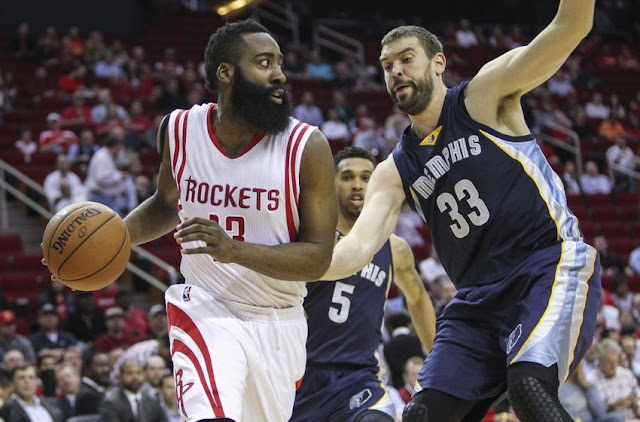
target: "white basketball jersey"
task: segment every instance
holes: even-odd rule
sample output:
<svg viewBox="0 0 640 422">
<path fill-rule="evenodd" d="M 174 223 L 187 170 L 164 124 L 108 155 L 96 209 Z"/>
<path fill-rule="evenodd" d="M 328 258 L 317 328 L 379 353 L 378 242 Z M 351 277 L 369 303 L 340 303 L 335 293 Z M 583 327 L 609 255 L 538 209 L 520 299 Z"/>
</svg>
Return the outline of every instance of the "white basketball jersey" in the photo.
<svg viewBox="0 0 640 422">
<path fill-rule="evenodd" d="M 171 113 L 168 126 L 172 167 L 179 194 L 179 219 L 199 217 L 215 220 L 234 239 L 264 245 L 276 245 L 296 241 L 299 225 L 298 205 L 300 163 L 307 140 L 316 128 L 292 118 L 286 131 L 273 135 L 259 133 L 239 156 L 230 159 L 223 151 L 213 129 L 212 120 L 217 104 L 194 105 L 190 110 L 176 110 Z M 232 301 L 254 305 L 281 308 L 300 305 L 306 293 L 305 283 L 278 280 L 236 264 L 219 263 L 207 254 L 182 255 L 181 270 L 187 283 L 199 286 L 215 295 Z M 183 248 L 195 247 L 184 243 Z"/>
</svg>

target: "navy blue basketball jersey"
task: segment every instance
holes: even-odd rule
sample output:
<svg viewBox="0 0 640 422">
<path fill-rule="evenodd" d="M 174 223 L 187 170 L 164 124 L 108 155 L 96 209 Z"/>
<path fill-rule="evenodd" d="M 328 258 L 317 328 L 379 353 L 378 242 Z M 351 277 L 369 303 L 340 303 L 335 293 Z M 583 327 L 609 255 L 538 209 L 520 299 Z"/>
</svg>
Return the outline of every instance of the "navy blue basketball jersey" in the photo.
<svg viewBox="0 0 640 422">
<path fill-rule="evenodd" d="M 436 129 L 424 139 L 416 138 L 408 127 L 392 154 L 401 178 L 408 203 L 424 220 L 430 229 L 438 256 L 445 269 L 458 288 L 492 283 L 513 269 L 537 249 L 565 240 L 578 240 L 581 236 L 577 219 L 568 209 L 566 197 L 561 179 L 550 167 L 532 134 L 514 137 L 502 134 L 491 128 L 473 120 L 467 112 L 464 102 L 464 90 L 466 82 L 448 90 Z"/>
<path fill-rule="evenodd" d="M 307 285 L 308 293 L 304 301 L 304 307 L 308 321 L 307 360 L 310 365 L 339 364 L 358 366 L 378 365 L 374 353 L 380 342 L 385 300 L 393 277 L 392 255 L 390 241 L 388 240 L 374 257 L 371 263 L 355 274 L 347 278 L 335 281 L 318 281 Z"/>
</svg>

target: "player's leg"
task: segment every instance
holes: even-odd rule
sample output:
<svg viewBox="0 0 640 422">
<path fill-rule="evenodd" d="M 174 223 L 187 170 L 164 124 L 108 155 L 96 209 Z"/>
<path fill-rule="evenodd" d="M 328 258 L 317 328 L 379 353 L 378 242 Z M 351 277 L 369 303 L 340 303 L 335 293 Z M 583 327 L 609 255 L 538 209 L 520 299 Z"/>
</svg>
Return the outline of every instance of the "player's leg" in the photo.
<svg viewBox="0 0 640 422">
<path fill-rule="evenodd" d="M 368 410 L 358 415 L 354 420 L 354 422 L 393 422 L 396 420 L 392 416 L 386 413 L 380 411 L 374 410 Z"/>
<path fill-rule="evenodd" d="M 476 400 L 466 400 L 435 390 L 429 389 L 425 389 L 416 394 L 404 409 L 402 416 L 402 422 L 459 422 L 475 407 Z"/>
<path fill-rule="evenodd" d="M 595 249 L 581 242 L 570 242 L 566 241 L 535 253 L 521 269 L 522 278 L 518 282 L 527 285 L 527 294 L 518 301 L 518 314 L 511 319 L 517 323 L 505 344 L 509 362 L 508 377 L 509 398 L 519 419 L 524 422 L 543 421 L 568 421 L 572 420 L 558 400 L 558 388 L 583 357 L 591 343 L 594 335 L 596 314 L 601 300 L 600 270 Z"/>
<path fill-rule="evenodd" d="M 490 399 L 497 397 L 506 390 L 506 374 L 505 355 L 500 346 L 493 309 L 485 307 L 485 302 L 495 290 L 491 287 L 476 287 L 460 290 L 438 320 L 436 336 L 432 350 L 418 376 L 416 388 L 418 392 L 404 409 L 403 422 L 455 422 L 475 419 L 464 419 L 467 415 L 474 417 L 477 406 Z"/>
<path fill-rule="evenodd" d="M 552 422 L 569 422 L 573 420 L 561 404 L 558 398 L 558 391 L 559 385 L 557 365 L 547 368 L 537 363 L 525 362 L 519 362 L 510 366 L 508 370 L 508 388 L 510 401 L 519 419 L 523 422 L 545 421 Z"/>
<path fill-rule="evenodd" d="M 205 420 L 223 420 L 240 421 L 242 417 L 245 385 L 248 369 L 243 347 L 239 339 L 243 336 L 242 322 L 229 313 L 227 309 L 201 289 L 194 286 L 176 285 L 170 287 L 166 293 L 167 310 L 171 350 L 179 411 L 184 419 L 189 422 Z"/>
</svg>

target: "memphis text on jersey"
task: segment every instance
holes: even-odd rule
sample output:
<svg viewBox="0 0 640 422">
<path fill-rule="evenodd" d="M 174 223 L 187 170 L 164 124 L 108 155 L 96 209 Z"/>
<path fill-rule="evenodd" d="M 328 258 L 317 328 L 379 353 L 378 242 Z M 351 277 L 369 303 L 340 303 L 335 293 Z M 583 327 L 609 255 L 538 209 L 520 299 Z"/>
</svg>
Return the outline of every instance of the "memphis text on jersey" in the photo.
<svg viewBox="0 0 640 422">
<path fill-rule="evenodd" d="M 435 154 L 425 163 L 423 171 L 425 175 L 421 175 L 412 185 L 413 189 L 421 195 L 424 199 L 428 199 L 434 190 L 436 181 L 450 171 L 451 165 L 473 156 L 478 156 L 481 152 L 480 138 L 476 135 L 472 135 L 467 138 L 460 138 L 447 144 L 439 154 Z"/>
<path fill-rule="evenodd" d="M 206 182 L 200 182 L 190 176 L 186 180 L 186 189 L 185 202 L 208 204 L 229 208 L 256 209 L 259 211 L 263 209 L 274 211 L 278 209 L 280 204 L 280 191 L 276 189 L 269 189 L 232 186 L 228 184 L 210 184 Z"/>
</svg>

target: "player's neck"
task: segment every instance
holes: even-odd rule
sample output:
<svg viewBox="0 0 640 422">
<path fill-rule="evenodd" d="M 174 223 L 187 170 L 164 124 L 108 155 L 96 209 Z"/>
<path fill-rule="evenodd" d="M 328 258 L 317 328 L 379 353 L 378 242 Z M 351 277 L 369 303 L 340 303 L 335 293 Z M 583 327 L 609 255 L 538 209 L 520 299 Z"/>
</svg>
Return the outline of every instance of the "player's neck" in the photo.
<svg viewBox="0 0 640 422">
<path fill-rule="evenodd" d="M 234 156 L 244 150 L 254 138 L 260 129 L 236 114 L 231 106 L 224 107 L 219 103 L 215 113 L 212 116 L 212 125 L 216 136 L 220 144 L 228 155 Z"/>
<path fill-rule="evenodd" d="M 442 83 L 435 84 L 432 98 L 428 106 L 418 115 L 409 115 L 411 122 L 411 128 L 415 135 L 420 138 L 425 138 L 436 128 L 441 114 L 445 99 L 447 90 L 446 86 Z"/>
<path fill-rule="evenodd" d="M 349 218 L 340 214 L 339 217 L 338 223 L 336 227 L 336 230 L 345 235 L 348 234 L 353 227 L 355 223 L 356 220 L 354 219 Z"/>
</svg>

